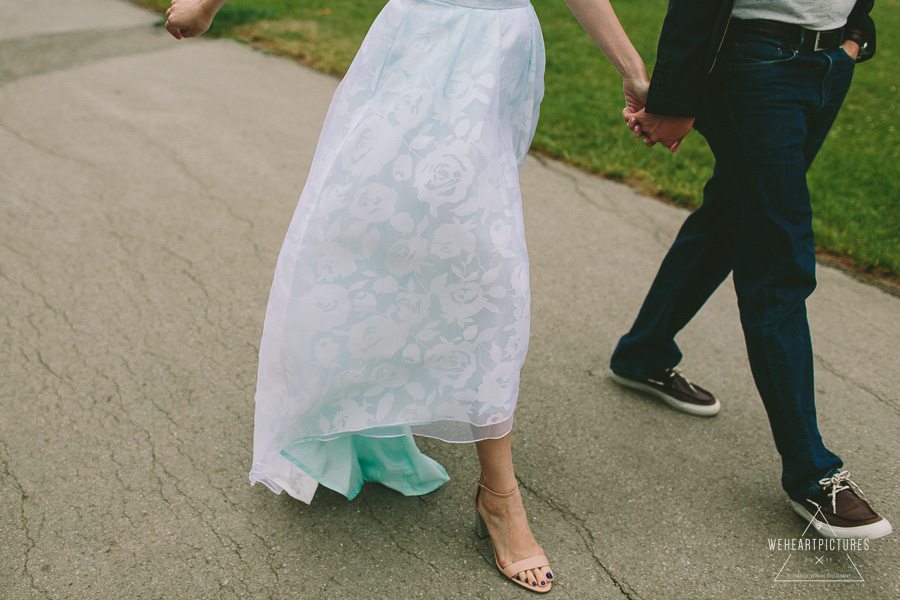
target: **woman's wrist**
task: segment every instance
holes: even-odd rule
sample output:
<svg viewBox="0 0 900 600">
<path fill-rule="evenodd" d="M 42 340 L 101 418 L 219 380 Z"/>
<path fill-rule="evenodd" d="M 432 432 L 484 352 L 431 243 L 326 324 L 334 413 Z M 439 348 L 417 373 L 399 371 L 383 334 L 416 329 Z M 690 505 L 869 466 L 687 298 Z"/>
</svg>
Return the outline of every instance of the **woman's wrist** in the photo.
<svg viewBox="0 0 900 600">
<path fill-rule="evenodd" d="M 644 64 L 640 56 L 635 53 L 635 57 L 631 57 L 617 69 L 624 81 L 631 81 L 636 83 L 649 85 L 649 77 Z"/>
<path fill-rule="evenodd" d="M 226 3 L 226 0 L 202 0 L 202 4 L 203 8 L 207 11 L 210 17 L 214 17 L 222 6 Z"/>
</svg>

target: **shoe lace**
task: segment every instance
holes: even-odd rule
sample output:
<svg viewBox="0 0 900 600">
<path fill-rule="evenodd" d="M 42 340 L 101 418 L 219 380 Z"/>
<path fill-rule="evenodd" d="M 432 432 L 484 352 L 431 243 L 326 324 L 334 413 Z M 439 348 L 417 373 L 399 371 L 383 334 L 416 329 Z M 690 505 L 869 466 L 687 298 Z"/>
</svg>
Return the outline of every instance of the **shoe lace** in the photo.
<svg viewBox="0 0 900 600">
<path fill-rule="evenodd" d="M 671 380 L 678 376 L 694 393 L 699 393 L 694 385 L 682 372 L 677 366 L 673 368 L 669 369 L 670 376 Z"/>
<path fill-rule="evenodd" d="M 864 493 L 858 485 L 850 479 L 850 472 L 845 470 L 837 472 L 831 476 L 819 480 L 819 484 L 826 490 L 830 487 L 829 494 L 832 501 L 832 508 L 836 513 L 836 495 L 841 491 L 851 489 L 857 493 L 865 500 L 867 500 Z M 844 485 L 845 483 L 850 485 Z"/>
</svg>

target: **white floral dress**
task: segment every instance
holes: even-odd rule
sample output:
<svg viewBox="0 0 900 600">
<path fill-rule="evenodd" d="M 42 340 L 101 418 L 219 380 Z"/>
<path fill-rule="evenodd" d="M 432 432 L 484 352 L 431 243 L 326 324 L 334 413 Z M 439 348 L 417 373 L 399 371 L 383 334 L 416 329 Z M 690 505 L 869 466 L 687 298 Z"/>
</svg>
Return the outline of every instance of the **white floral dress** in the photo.
<svg viewBox="0 0 900 600">
<path fill-rule="evenodd" d="M 415 448 L 413 433 L 459 443 L 501 437 L 510 431 L 529 334 L 529 283 L 518 175 L 534 133 L 543 89 L 544 50 L 537 18 L 528 0 L 390 0 L 374 23 L 330 106 L 308 179 L 278 258 L 261 340 L 251 480 L 309 503 L 319 482 L 352 498 L 365 481 L 377 481 L 406 494 L 425 494 L 447 481 L 446 471 Z"/>
</svg>

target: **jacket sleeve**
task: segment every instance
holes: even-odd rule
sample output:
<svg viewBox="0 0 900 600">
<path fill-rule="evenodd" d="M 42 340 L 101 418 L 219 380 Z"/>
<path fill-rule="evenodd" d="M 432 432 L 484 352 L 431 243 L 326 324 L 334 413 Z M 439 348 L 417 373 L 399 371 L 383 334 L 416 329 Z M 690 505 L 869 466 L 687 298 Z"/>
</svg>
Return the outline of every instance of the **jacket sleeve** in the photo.
<svg viewBox="0 0 900 600">
<path fill-rule="evenodd" d="M 876 50 L 876 31 L 874 22 L 870 15 L 872 9 L 874 4 L 874 0 L 858 0 L 855 5 L 849 16 L 845 29 L 855 31 L 859 33 L 867 43 L 865 50 L 860 53 L 857 62 L 863 62 L 873 57 Z"/>
<path fill-rule="evenodd" d="M 709 72 L 719 47 L 734 2 L 723 0 L 670 0 L 660 36 L 647 104 L 647 112 L 663 115 L 690 117 L 697 116 L 702 110 L 704 89 Z"/>
</svg>

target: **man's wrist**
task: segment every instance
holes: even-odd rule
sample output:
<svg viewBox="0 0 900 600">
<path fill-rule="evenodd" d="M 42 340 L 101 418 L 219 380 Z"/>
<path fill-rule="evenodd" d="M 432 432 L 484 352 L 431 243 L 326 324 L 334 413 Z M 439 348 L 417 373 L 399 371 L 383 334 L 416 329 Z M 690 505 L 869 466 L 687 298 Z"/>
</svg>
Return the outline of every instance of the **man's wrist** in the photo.
<svg viewBox="0 0 900 600">
<path fill-rule="evenodd" d="M 859 58 L 860 51 L 860 47 L 858 43 L 853 40 L 848 39 L 843 42 L 842 47 L 849 56 L 855 60 Z"/>
<path fill-rule="evenodd" d="M 856 54 L 855 59 L 858 60 L 865 54 L 868 43 L 860 31 L 853 30 L 849 30 L 845 37 L 844 44 L 850 43 L 856 45 Z M 850 54 L 849 50 L 845 45 L 845 50 Z"/>
</svg>

